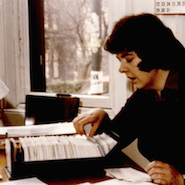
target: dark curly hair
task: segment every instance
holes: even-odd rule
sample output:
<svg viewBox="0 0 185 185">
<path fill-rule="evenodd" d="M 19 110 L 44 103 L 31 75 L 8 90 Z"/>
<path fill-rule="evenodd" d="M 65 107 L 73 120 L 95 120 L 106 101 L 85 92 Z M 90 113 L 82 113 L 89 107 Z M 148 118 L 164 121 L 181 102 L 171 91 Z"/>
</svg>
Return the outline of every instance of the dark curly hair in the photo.
<svg viewBox="0 0 185 185">
<path fill-rule="evenodd" d="M 175 38 L 171 30 L 164 25 L 159 19 L 159 18 L 151 14 L 140 14 L 138 15 L 134 15 L 125 17 L 115 24 L 114 28 L 111 34 L 106 41 L 104 48 L 106 50 L 113 54 L 116 54 L 125 51 L 135 51 L 142 61 L 139 65 L 140 70 L 149 72 L 153 69 L 162 69 L 167 70 L 179 67 L 181 63 L 185 61 L 185 50 L 181 43 Z"/>
</svg>

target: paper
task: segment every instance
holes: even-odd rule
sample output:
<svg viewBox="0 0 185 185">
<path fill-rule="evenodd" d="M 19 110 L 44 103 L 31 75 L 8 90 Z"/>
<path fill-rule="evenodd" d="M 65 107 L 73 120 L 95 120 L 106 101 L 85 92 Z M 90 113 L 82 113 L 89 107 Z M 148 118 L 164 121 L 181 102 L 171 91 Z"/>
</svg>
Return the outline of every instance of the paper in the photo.
<svg viewBox="0 0 185 185">
<path fill-rule="evenodd" d="M 122 180 L 134 183 L 147 182 L 147 181 L 150 182 L 151 180 L 150 176 L 146 173 L 141 172 L 132 168 L 114 168 L 110 169 L 105 169 L 106 173 L 107 176 L 115 178 L 119 180 Z"/>
<path fill-rule="evenodd" d="M 139 183 L 134 183 L 134 185 L 154 185 L 154 183 L 150 182 L 143 182 Z"/>
<path fill-rule="evenodd" d="M 8 87 L 4 84 L 4 83 L 0 78 L 0 99 L 4 98 L 8 93 L 9 91 Z"/>
<path fill-rule="evenodd" d="M 96 183 L 92 183 L 94 185 L 155 185 L 151 182 L 148 182 L 134 183 L 121 180 L 115 179 L 109 179 L 111 180 L 107 180 Z M 92 184 L 88 182 L 86 183 L 82 183 L 78 185 L 90 185 Z"/>
<path fill-rule="evenodd" d="M 16 180 L 5 182 L 0 183 L 3 185 L 34 185 L 32 184 L 37 185 L 45 185 L 47 184 L 41 181 L 35 177 L 31 178 L 29 178 L 18 180 Z"/>
<path fill-rule="evenodd" d="M 117 179 L 109 179 L 111 180 L 107 180 L 100 182 L 93 184 L 95 185 L 132 185 L 132 183 L 131 182 L 121 181 Z"/>
<path fill-rule="evenodd" d="M 51 135 L 68 134 L 72 134 L 76 133 L 76 131 L 74 127 L 72 122 L 65 122 L 67 123 L 63 123 L 47 124 L 40 125 L 24 126 L 19 126 L 5 127 L 1 127 L 0 131 L 0 135 L 6 135 L 6 133 L 8 133 L 8 137 L 13 137 L 26 136 L 30 136 L 47 135 Z"/>
<path fill-rule="evenodd" d="M 116 141 L 109 136 L 104 133 L 100 134 L 102 135 L 98 135 L 93 138 L 87 137 L 84 134 L 83 136 L 79 135 L 69 135 L 53 136 L 25 137 L 19 137 L 19 143 L 22 148 L 23 148 L 24 154 L 24 160 L 25 162 L 32 161 L 55 160 L 69 159 L 82 158 L 92 158 L 101 157 L 105 155 L 105 153 L 100 151 L 106 151 L 108 154 L 117 143 L 117 141 Z M 102 137 L 105 140 L 103 144 L 102 143 L 100 147 L 99 141 L 96 140 Z M 7 145 L 6 149 L 9 146 Z"/>
<path fill-rule="evenodd" d="M 92 184 L 95 185 L 155 185 L 151 182 L 146 182 L 136 183 L 128 182 L 121 180 L 116 179 L 112 179 L 110 180 L 106 180 L 101 182 L 95 183 Z"/>
</svg>

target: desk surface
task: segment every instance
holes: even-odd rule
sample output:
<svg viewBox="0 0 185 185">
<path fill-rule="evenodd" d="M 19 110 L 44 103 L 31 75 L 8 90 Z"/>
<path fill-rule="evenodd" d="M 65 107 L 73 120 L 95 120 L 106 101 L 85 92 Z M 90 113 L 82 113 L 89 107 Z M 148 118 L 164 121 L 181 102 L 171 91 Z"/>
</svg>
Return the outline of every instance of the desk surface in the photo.
<svg viewBox="0 0 185 185">
<path fill-rule="evenodd" d="M 3 177 L 3 178 L 0 182 L 4 182 L 9 180 L 5 172 L 4 168 L 6 165 L 5 153 L 2 149 L 0 152 L 0 173 Z"/>
<path fill-rule="evenodd" d="M 109 179 L 109 178 L 101 174 L 97 175 L 98 174 L 91 176 L 87 176 L 71 178 L 68 177 L 64 179 L 59 178 L 61 177 L 48 178 L 42 179 L 44 182 L 50 185 L 59 185 L 57 184 L 64 185 L 72 185 L 79 184 L 85 182 L 91 182 L 91 183 L 95 182 L 99 182 L 104 180 Z M 3 178 L 0 182 L 4 182 L 9 181 L 9 180 L 4 169 L 4 168 L 6 165 L 6 158 L 4 150 L 0 150 L 0 173 L 3 177 Z M 120 163 L 120 167 L 132 167 L 138 170 L 143 171 L 144 171 L 142 168 L 135 163 L 129 158 L 123 154 L 122 162 L 121 160 Z"/>
</svg>

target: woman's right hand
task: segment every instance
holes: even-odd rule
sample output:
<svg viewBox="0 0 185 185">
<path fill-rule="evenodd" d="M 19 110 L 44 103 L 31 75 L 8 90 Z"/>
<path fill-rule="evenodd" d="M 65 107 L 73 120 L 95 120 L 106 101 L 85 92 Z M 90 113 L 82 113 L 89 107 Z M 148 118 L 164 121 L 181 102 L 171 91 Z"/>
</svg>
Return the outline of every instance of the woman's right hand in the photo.
<svg viewBox="0 0 185 185">
<path fill-rule="evenodd" d="M 81 114 L 75 118 L 74 119 L 73 121 L 72 121 L 76 130 L 78 134 L 82 134 L 80 135 L 86 134 L 84 128 L 85 125 L 87 124 L 91 124 L 92 126 L 92 128 L 89 134 L 90 137 L 92 137 L 96 132 L 105 116 L 106 116 L 107 113 L 104 110 L 100 109 L 96 109 L 89 111 L 82 114 Z"/>
</svg>

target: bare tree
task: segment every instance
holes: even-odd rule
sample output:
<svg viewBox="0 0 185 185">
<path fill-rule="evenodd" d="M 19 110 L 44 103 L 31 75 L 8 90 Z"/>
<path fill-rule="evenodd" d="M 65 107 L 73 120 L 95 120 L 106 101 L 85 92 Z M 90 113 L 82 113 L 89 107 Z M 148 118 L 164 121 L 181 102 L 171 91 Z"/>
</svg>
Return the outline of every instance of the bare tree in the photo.
<svg viewBox="0 0 185 185">
<path fill-rule="evenodd" d="M 58 54 L 58 60 L 59 64 L 58 67 L 59 73 L 59 77 L 61 81 L 74 80 L 74 72 L 75 70 L 77 80 L 87 79 L 88 74 L 91 63 L 91 4 L 91 0 L 45 0 L 45 31 L 46 47 L 46 51 L 48 51 L 48 65 L 50 73 L 49 72 L 50 82 L 54 77 L 54 72 L 53 64 L 55 56 L 54 55 L 54 49 Z M 107 30 L 106 9 L 104 8 L 102 17 L 104 25 L 104 33 L 102 37 L 105 38 L 105 34 L 107 34 Z"/>
</svg>

